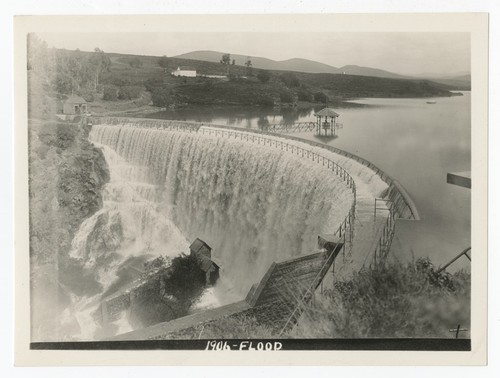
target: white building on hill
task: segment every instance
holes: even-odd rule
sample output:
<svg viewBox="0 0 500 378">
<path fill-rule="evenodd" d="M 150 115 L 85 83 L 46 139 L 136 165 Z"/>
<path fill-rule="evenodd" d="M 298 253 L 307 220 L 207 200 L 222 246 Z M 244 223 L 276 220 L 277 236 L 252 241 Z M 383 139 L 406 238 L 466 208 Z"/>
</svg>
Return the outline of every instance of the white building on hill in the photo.
<svg viewBox="0 0 500 378">
<path fill-rule="evenodd" d="M 171 73 L 174 76 L 192 77 L 196 77 L 197 76 L 196 71 L 196 69 L 189 67 L 185 67 L 179 66 L 176 70 Z"/>
</svg>

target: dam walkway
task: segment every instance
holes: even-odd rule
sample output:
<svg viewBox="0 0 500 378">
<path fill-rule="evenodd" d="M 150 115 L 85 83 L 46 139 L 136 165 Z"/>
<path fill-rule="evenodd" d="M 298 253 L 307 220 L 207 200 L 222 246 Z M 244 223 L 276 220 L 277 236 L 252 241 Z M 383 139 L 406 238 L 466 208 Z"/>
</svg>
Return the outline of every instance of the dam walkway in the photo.
<svg viewBox="0 0 500 378">
<path fill-rule="evenodd" d="M 374 209 L 375 197 L 359 195 L 357 196 L 356 210 L 353 228 L 352 238 L 346 237 L 344 249 L 332 266 L 331 274 L 327 275 L 324 280 L 323 287 L 332 287 L 333 282 L 346 278 L 354 272 L 362 268 L 384 260 L 387 256 L 394 233 L 394 215 L 391 211 L 390 207 L 385 203 L 377 203 L 378 209 L 376 213 Z M 322 235 L 326 240 L 334 240 L 339 237 L 335 235 Z M 343 241 L 343 237 L 339 239 Z"/>
</svg>

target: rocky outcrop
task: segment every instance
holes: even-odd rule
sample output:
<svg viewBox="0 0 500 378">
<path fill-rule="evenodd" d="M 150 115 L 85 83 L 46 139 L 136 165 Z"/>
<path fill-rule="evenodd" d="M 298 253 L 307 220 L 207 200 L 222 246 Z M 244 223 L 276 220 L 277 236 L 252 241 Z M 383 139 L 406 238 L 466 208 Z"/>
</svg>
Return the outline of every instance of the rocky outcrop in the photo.
<svg viewBox="0 0 500 378">
<path fill-rule="evenodd" d="M 69 337 L 73 331 L 66 331 L 60 315 L 71 307 L 71 295 L 87 295 L 99 292 L 102 288 L 93 273 L 84 269 L 79 262 L 69 257 L 72 239 L 83 221 L 102 207 L 102 188 L 109 179 L 109 172 L 103 154 L 88 141 L 89 129 L 84 122 L 73 123 L 31 120 L 29 126 L 30 251 L 31 268 L 33 340 L 39 339 L 48 340 Z"/>
<path fill-rule="evenodd" d="M 94 147 L 88 140 L 89 127 L 82 126 L 71 145 L 66 148 L 62 154 L 62 161 L 58 168 L 59 176 L 57 196 L 58 202 L 68 222 L 70 242 L 84 219 L 92 215 L 102 207 L 102 190 L 104 186 L 109 180 L 109 171 L 105 160 L 102 151 Z M 75 125 L 69 124 L 65 127 L 75 127 Z"/>
</svg>

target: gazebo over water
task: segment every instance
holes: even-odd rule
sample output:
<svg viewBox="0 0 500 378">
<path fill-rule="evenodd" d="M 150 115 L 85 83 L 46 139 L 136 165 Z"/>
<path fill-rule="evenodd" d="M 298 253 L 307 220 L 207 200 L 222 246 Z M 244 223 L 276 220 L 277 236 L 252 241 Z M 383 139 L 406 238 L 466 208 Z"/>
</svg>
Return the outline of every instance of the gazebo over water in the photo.
<svg viewBox="0 0 500 378">
<path fill-rule="evenodd" d="M 331 108 L 327 107 L 315 113 L 317 119 L 316 126 L 316 131 L 317 135 L 322 136 L 322 135 L 326 136 L 330 135 L 331 136 L 335 136 L 336 128 L 341 125 L 336 122 L 336 118 L 340 115 Z"/>
</svg>

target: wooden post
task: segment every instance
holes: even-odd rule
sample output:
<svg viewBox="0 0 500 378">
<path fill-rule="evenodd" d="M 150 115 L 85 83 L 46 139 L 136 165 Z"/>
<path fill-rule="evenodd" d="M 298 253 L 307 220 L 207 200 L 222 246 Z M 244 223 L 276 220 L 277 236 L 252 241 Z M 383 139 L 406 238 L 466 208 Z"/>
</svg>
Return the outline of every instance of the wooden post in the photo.
<svg viewBox="0 0 500 378">
<path fill-rule="evenodd" d="M 455 333 L 455 337 L 457 340 L 459 336 L 459 332 L 461 332 L 467 331 L 469 330 L 465 328 L 461 328 L 460 324 L 458 324 L 456 329 L 450 329 L 449 332 L 453 332 Z"/>
</svg>

